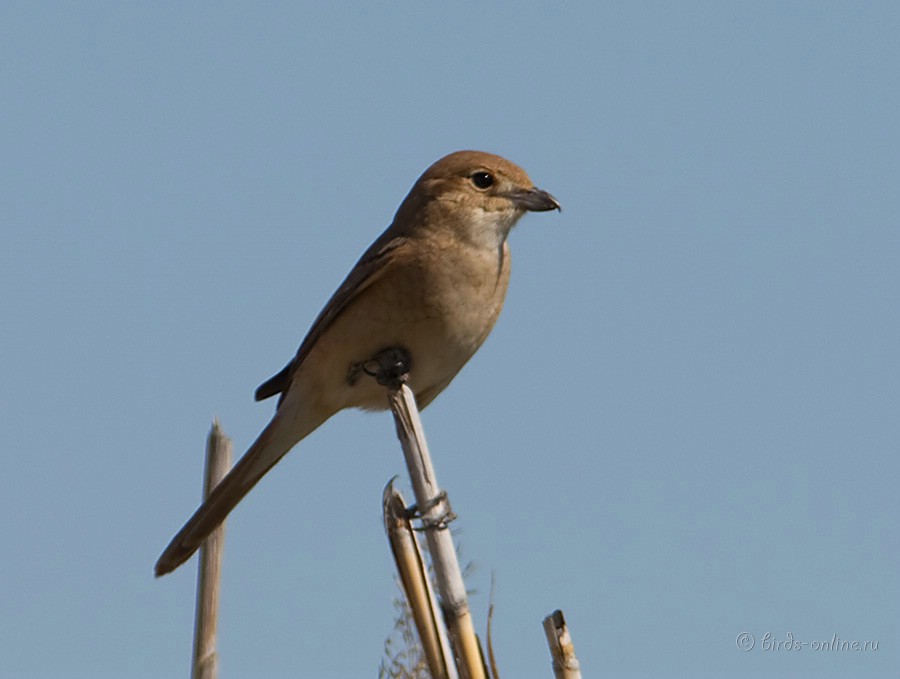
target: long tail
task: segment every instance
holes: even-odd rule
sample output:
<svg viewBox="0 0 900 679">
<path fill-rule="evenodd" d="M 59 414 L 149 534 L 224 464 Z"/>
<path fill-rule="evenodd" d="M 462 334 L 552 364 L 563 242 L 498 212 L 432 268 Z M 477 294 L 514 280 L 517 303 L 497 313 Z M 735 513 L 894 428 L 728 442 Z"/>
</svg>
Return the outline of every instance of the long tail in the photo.
<svg viewBox="0 0 900 679">
<path fill-rule="evenodd" d="M 159 577 L 172 571 L 188 560 L 201 545 L 208 535 L 220 525 L 231 511 L 269 470 L 307 433 L 287 435 L 282 420 L 277 412 L 273 419 L 239 461 L 222 480 L 171 541 L 159 558 L 155 566 L 155 575 Z"/>
</svg>

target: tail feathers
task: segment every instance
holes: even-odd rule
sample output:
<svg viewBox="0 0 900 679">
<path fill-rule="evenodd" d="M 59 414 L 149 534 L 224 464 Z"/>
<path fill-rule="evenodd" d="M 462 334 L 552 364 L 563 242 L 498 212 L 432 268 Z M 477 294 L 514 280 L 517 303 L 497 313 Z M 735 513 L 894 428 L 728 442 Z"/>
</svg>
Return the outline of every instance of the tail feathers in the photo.
<svg viewBox="0 0 900 679">
<path fill-rule="evenodd" d="M 155 575 L 159 577 L 174 570 L 190 558 L 212 531 L 222 523 L 230 512 L 256 484 L 295 444 L 296 440 L 285 441 L 283 437 L 273 436 L 273 422 L 263 432 L 241 459 L 222 480 L 167 546 L 155 565 Z"/>
</svg>

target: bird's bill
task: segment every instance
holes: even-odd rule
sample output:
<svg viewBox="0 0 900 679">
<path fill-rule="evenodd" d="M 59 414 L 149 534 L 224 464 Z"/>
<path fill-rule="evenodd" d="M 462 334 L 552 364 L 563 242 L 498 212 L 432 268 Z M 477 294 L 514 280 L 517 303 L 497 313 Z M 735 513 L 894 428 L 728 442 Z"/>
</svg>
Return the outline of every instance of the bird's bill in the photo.
<svg viewBox="0 0 900 679">
<path fill-rule="evenodd" d="M 509 197 L 516 205 L 525 210 L 532 211 L 537 211 L 562 210 L 559 202 L 549 193 L 534 187 L 533 188 L 516 190 L 510 193 Z"/>
</svg>

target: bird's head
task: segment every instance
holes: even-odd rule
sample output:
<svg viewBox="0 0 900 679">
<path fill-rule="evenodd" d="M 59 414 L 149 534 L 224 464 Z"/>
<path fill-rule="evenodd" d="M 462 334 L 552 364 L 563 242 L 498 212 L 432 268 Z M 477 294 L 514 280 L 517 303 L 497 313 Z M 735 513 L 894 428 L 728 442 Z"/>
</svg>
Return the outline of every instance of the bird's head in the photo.
<svg viewBox="0 0 900 679">
<path fill-rule="evenodd" d="M 395 221 L 401 220 L 410 224 L 412 229 L 428 228 L 437 224 L 451 224 L 459 236 L 478 241 L 502 242 L 518 219 L 528 211 L 560 210 L 560 204 L 552 195 L 536 187 L 522 168 L 499 156 L 479 151 L 457 151 L 438 160 L 420 177 L 399 209 Z"/>
</svg>

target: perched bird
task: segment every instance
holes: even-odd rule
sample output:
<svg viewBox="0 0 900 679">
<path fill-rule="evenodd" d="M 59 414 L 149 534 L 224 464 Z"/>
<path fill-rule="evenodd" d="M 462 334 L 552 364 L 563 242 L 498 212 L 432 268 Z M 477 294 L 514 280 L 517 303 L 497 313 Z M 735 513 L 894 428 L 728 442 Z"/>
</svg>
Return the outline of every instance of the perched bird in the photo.
<svg viewBox="0 0 900 679">
<path fill-rule="evenodd" d="M 403 350 L 410 360 L 407 383 L 424 409 L 450 382 L 490 333 L 502 308 L 510 274 L 510 255 L 506 236 L 526 211 L 549 211 L 561 207 L 553 196 L 535 187 L 524 170 L 501 157 L 483 152 L 459 151 L 437 161 L 417 180 L 384 233 L 369 247 L 317 317 L 291 363 L 256 389 L 257 401 L 281 394 L 273 417 L 254 443 L 172 540 L 155 565 L 156 576 L 167 574 L 186 561 L 254 485 L 296 444 L 336 413 L 344 408 L 387 409 L 386 390 L 362 370 L 381 350 L 396 348 Z"/>
</svg>

